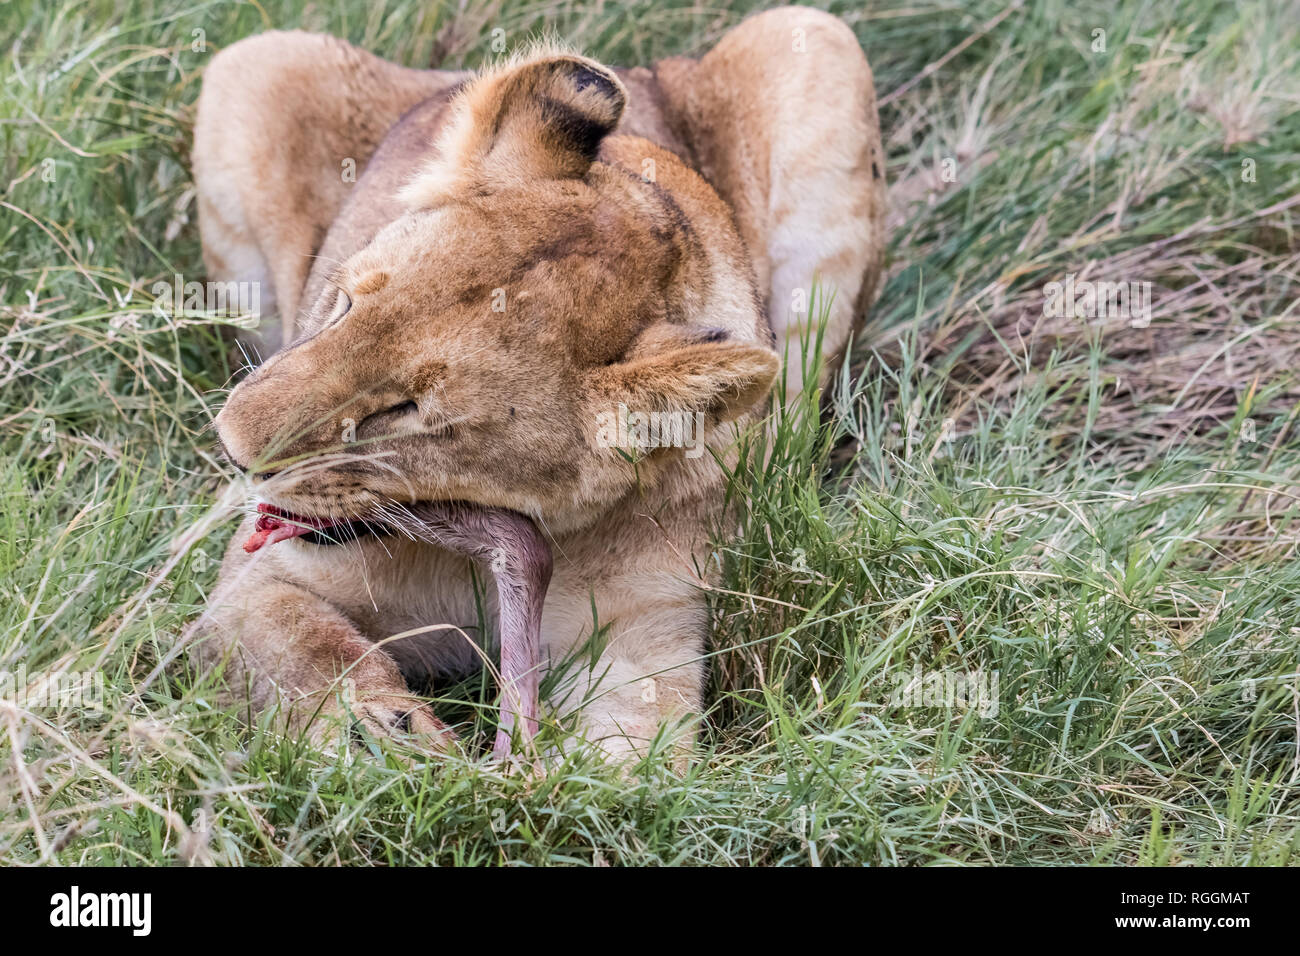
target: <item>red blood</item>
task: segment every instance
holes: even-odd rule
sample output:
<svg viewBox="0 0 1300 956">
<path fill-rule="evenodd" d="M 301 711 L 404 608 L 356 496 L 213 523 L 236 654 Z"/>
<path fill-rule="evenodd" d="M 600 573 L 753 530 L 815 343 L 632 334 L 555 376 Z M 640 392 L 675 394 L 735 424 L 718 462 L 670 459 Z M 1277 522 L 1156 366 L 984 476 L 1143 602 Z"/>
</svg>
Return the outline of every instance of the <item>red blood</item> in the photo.
<svg viewBox="0 0 1300 956">
<path fill-rule="evenodd" d="M 333 526 L 335 522 L 330 519 L 301 516 L 287 512 L 268 504 L 263 503 L 258 505 L 259 516 L 255 525 L 255 531 L 242 546 L 247 553 L 253 553 L 259 550 L 265 545 L 304 535 Z"/>
</svg>

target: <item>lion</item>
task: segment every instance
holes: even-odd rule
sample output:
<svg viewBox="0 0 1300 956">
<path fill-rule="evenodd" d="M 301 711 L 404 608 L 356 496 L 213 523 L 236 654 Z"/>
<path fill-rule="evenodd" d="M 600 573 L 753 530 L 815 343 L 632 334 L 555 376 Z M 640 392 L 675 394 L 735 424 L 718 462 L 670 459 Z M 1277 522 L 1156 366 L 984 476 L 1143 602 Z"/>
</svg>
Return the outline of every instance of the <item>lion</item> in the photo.
<svg viewBox="0 0 1300 956">
<path fill-rule="evenodd" d="M 727 469 L 745 432 L 760 425 L 784 357 L 786 396 L 800 393 L 808 343 L 820 343 L 827 370 L 841 357 L 877 286 L 884 252 L 885 167 L 870 68 L 852 32 L 837 18 L 813 9 L 777 8 L 741 21 L 701 58 L 668 58 L 645 68 L 617 69 L 545 44 L 477 74 L 399 67 L 335 38 L 299 32 L 266 32 L 223 49 L 206 69 L 197 111 L 193 159 L 204 260 L 211 279 L 262 283 L 266 319 L 250 341 L 270 357 L 235 386 L 213 423 L 226 458 L 246 474 L 260 503 L 232 540 L 207 607 L 189 633 L 202 661 L 221 664 L 260 709 L 279 709 L 314 727 L 324 717 L 438 750 L 453 736 L 416 690 L 481 666 L 499 614 L 472 555 L 398 532 L 420 508 L 447 502 L 527 516 L 547 548 L 534 548 L 522 531 L 500 549 L 548 586 L 539 621 L 549 720 L 574 718 L 580 736 L 614 758 L 643 754 L 659 736 L 688 748 L 701 712 L 714 531 L 725 524 Z M 825 310 L 801 309 L 815 286 L 831 295 Z"/>
</svg>

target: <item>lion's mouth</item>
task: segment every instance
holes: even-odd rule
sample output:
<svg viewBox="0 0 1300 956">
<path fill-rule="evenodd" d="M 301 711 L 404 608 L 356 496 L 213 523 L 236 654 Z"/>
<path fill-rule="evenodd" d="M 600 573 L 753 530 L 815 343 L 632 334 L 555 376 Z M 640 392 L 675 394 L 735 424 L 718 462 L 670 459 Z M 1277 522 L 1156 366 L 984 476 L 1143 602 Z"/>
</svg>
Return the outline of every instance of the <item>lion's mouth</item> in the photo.
<svg viewBox="0 0 1300 956">
<path fill-rule="evenodd" d="M 253 553 L 268 545 L 299 537 L 310 543 L 321 544 L 340 544 L 362 536 L 380 533 L 387 529 L 362 519 L 334 519 L 299 515 L 262 502 L 257 508 L 259 515 L 253 533 L 243 545 L 245 552 Z"/>
<path fill-rule="evenodd" d="M 500 701 L 501 719 L 493 751 L 501 757 L 511 751 L 511 730 L 517 727 L 527 740 L 537 732 L 540 655 L 540 627 L 543 602 L 552 571 L 552 547 L 531 519 L 518 512 L 464 502 L 424 502 L 409 507 L 400 528 L 409 536 L 463 555 L 489 570 L 497 584 L 502 690 Z M 243 546 L 251 554 L 270 544 L 296 537 L 332 544 L 363 533 L 390 534 L 392 526 L 365 519 L 331 519 L 294 514 L 270 504 L 260 503 L 254 532 Z"/>
</svg>

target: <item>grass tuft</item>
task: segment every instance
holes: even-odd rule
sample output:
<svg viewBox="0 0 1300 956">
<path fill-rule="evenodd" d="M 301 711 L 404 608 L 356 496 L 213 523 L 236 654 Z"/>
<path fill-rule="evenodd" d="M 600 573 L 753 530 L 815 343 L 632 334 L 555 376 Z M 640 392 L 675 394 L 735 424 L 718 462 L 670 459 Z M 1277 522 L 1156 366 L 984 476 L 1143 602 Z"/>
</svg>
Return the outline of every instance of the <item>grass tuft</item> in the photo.
<svg viewBox="0 0 1300 956">
<path fill-rule="evenodd" d="M 698 761 L 681 773 L 656 754 L 626 777 L 578 753 L 543 777 L 504 773 L 474 758 L 415 765 L 399 754 L 333 755 L 247 725 L 175 656 L 176 634 L 203 604 L 231 529 L 206 426 L 231 377 L 217 317 L 151 311 L 153 283 L 202 274 L 187 151 L 201 70 L 216 50 L 267 27 L 330 31 L 407 65 L 477 66 L 492 57 L 493 29 L 511 46 L 542 30 L 619 65 L 703 50 L 755 5 L 666 3 L 352 2 L 324 5 L 10 0 L 0 13 L 0 489 L 0 671 L 22 676 L 29 700 L 53 674 L 90 673 L 102 682 L 102 708 L 21 706 L 12 680 L 0 705 L 0 859 L 11 862 L 289 864 L 1281 864 L 1300 844 L 1297 808 L 1300 620 L 1297 265 L 1300 260 L 1300 23 L 1295 4 L 1164 3 L 834 2 L 868 51 L 882 99 L 893 203 L 890 277 L 832 392 L 772 426 L 739 467 L 740 535 L 720 546 L 709 710 Z M 1149 317 L 1045 315 L 1046 285 L 1075 280 L 1150 283 Z M 442 690 L 441 711 L 486 738 L 479 680 Z"/>
</svg>

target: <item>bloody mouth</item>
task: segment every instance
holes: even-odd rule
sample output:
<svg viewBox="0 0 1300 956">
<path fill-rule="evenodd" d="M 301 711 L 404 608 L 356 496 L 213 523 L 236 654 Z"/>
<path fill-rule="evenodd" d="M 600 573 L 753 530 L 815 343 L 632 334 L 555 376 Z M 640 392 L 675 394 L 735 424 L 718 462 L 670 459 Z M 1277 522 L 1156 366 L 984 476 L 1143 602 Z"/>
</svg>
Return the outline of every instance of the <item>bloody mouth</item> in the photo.
<svg viewBox="0 0 1300 956">
<path fill-rule="evenodd" d="M 499 758 L 509 755 L 515 730 L 525 742 L 537 732 L 540 667 L 540 627 L 543 602 L 552 571 L 552 548 L 531 519 L 510 510 L 453 502 L 416 504 L 410 511 L 410 534 L 489 566 L 498 591 L 502 689 L 499 702 L 500 718 L 493 751 Z M 298 515 L 261 502 L 254 532 L 242 546 L 249 554 L 276 542 L 301 537 L 321 543 L 334 539 L 384 533 L 384 527 L 363 519 L 330 519 Z"/>
<path fill-rule="evenodd" d="M 303 516 L 288 512 L 266 503 L 260 503 L 257 508 L 259 516 L 255 525 L 255 531 L 243 545 L 244 552 L 253 553 L 267 545 L 294 538 L 312 534 L 332 528 L 341 523 L 332 519 Z"/>
</svg>

